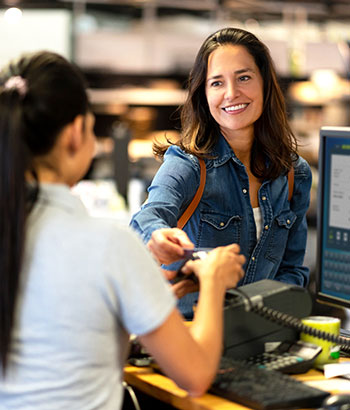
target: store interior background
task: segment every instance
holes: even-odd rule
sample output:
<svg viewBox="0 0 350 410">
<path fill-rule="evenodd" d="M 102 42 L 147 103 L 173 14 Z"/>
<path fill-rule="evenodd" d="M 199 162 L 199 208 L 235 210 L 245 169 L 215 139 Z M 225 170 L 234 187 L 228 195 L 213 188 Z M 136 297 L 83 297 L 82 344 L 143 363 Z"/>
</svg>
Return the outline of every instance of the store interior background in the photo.
<svg viewBox="0 0 350 410">
<path fill-rule="evenodd" d="M 308 214 L 309 228 L 308 243 L 305 263 L 313 273 L 316 268 L 316 233 L 318 140 L 320 127 L 325 125 L 350 126 L 350 0 L 113 0 L 74 0 L 9 0 L 0 2 L 0 66 L 22 52 L 45 49 L 59 52 L 80 66 L 88 81 L 90 95 L 96 117 L 95 131 L 98 138 L 96 154 L 91 168 L 83 181 L 73 188 L 94 216 L 110 216 L 125 224 L 146 198 L 146 189 L 160 164 L 152 155 L 152 140 L 176 137 L 179 131 L 179 107 L 186 97 L 186 79 L 200 45 L 209 34 L 222 27 L 234 26 L 249 30 L 258 36 L 270 49 L 286 99 L 291 125 L 299 141 L 301 155 L 307 159 L 312 167 L 313 181 L 310 210 Z M 310 291 L 315 286 L 311 280 Z"/>
</svg>

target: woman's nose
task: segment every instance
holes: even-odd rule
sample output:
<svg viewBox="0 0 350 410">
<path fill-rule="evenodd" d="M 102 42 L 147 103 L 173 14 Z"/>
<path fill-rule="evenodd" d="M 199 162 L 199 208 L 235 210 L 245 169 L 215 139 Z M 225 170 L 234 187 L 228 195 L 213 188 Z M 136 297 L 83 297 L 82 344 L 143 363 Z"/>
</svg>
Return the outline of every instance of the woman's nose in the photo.
<svg viewBox="0 0 350 410">
<path fill-rule="evenodd" d="M 225 92 L 225 98 L 230 99 L 235 98 L 239 93 L 239 89 L 236 83 L 237 82 L 231 81 L 230 80 L 227 84 Z"/>
</svg>

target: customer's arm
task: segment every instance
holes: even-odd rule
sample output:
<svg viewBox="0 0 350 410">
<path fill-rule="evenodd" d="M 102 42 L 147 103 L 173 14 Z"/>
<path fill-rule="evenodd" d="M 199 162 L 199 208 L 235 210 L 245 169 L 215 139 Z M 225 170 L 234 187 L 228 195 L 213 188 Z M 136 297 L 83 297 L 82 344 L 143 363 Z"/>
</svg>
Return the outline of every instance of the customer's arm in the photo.
<svg viewBox="0 0 350 410">
<path fill-rule="evenodd" d="M 200 181 L 200 169 L 198 159 L 183 152 L 177 147 L 170 147 L 165 155 L 163 163 L 156 174 L 149 189 L 149 195 L 147 201 L 141 208 L 132 218 L 130 225 L 141 237 L 146 244 L 151 238 L 152 232 L 159 229 L 168 228 L 176 228 L 178 220 L 189 204 L 192 200 Z"/>
<path fill-rule="evenodd" d="M 204 393 L 211 383 L 216 372 L 222 348 L 223 328 L 223 301 L 226 288 L 234 287 L 243 275 L 242 265 L 244 261 L 244 257 L 238 253 L 240 248 L 236 244 L 218 248 L 208 254 L 208 257 L 204 260 L 189 261 L 186 266 L 187 272 L 194 271 L 199 278 L 201 291 L 193 324 L 189 330 L 184 324 L 181 316 L 175 308 L 161 326 L 149 333 L 140 337 L 140 341 L 153 356 L 166 374 L 173 379 L 181 387 L 189 391 L 191 395 L 198 396 Z"/>
</svg>

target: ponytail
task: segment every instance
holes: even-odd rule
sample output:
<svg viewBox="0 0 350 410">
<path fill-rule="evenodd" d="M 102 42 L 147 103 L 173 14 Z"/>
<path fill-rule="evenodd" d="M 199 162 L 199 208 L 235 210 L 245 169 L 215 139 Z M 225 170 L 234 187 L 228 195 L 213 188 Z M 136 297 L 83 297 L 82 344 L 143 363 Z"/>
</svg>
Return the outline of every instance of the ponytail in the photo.
<svg viewBox="0 0 350 410">
<path fill-rule="evenodd" d="M 0 358 L 2 370 L 5 376 L 11 343 L 11 336 L 16 316 L 16 303 L 20 280 L 24 250 L 26 227 L 26 217 L 38 195 L 39 184 L 29 191 L 26 181 L 27 174 L 31 172 L 35 181 L 37 180 L 33 163 L 35 157 L 49 153 L 55 145 L 58 136 L 62 129 L 79 115 L 85 115 L 89 108 L 85 82 L 78 68 L 56 53 L 44 51 L 25 55 L 18 60 L 12 62 L 0 72 Z"/>
<path fill-rule="evenodd" d="M 29 155 L 22 136 L 22 97 L 17 89 L 3 89 L 0 93 L 0 212 L 0 356 L 3 374 L 6 370 L 7 354 L 11 340 L 11 330 L 13 325 L 15 312 L 15 303 L 19 280 L 23 251 L 25 227 L 26 203 L 25 173 L 28 168 Z"/>
</svg>

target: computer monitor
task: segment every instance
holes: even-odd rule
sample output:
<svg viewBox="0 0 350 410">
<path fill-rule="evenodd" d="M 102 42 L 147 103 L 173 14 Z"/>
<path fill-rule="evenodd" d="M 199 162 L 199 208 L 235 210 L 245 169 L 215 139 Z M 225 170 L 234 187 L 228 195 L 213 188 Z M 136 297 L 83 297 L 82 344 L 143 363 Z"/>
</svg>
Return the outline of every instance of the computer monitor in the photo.
<svg viewBox="0 0 350 410">
<path fill-rule="evenodd" d="M 350 307 L 350 127 L 322 127 L 320 132 L 318 198 L 317 233 L 318 238 L 317 255 L 316 284 L 316 300 L 338 307 Z"/>
</svg>

